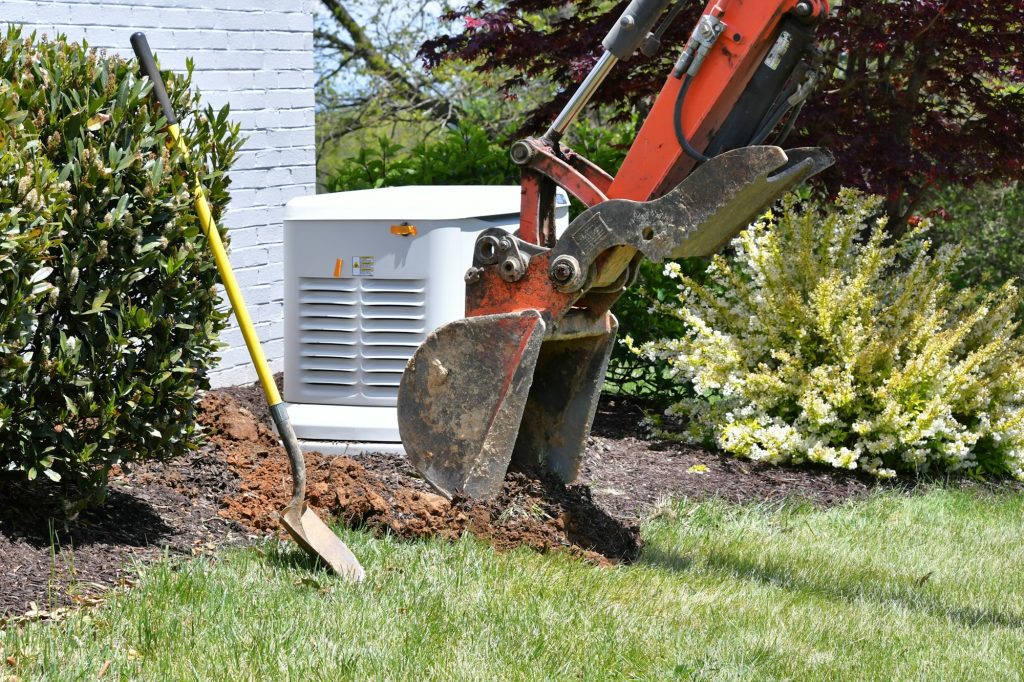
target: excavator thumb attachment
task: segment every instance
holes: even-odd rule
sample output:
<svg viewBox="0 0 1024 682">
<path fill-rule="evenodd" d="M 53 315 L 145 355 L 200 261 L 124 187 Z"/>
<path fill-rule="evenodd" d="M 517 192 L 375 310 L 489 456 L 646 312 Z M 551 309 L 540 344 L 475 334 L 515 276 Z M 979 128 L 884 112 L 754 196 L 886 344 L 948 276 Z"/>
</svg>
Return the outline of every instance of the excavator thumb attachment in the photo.
<svg viewBox="0 0 1024 682">
<path fill-rule="evenodd" d="M 479 498 L 491 498 L 499 492 L 509 463 L 547 468 L 569 484 L 577 478 L 618 325 L 608 309 L 628 284 L 630 271 L 607 263 L 638 262 L 641 255 L 660 263 L 664 258 L 713 254 L 777 197 L 832 164 L 832 156 L 822 149 L 794 149 L 763 146 L 730 150 L 706 162 L 669 193 L 653 201 L 607 200 L 579 214 L 551 250 L 538 248 L 508 235 L 483 233 L 478 239 L 474 264 L 467 276 L 467 308 L 471 316 L 436 329 L 415 353 L 405 369 L 398 396 L 399 429 L 409 460 L 430 483 L 448 498 L 457 493 Z"/>
<path fill-rule="evenodd" d="M 456 493 L 482 498 L 492 497 L 499 491 L 512 455 L 547 325 L 538 311 L 532 309 L 516 313 L 485 315 L 459 320 L 436 329 L 417 350 L 407 365 L 399 391 L 397 408 L 401 436 L 410 461 L 434 487 L 449 498 Z"/>
</svg>

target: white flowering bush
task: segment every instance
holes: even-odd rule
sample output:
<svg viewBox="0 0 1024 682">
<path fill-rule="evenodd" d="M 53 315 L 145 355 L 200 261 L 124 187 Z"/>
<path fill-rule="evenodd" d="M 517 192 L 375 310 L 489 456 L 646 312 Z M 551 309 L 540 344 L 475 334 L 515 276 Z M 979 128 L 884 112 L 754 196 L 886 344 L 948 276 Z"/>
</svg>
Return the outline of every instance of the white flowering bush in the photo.
<svg viewBox="0 0 1024 682">
<path fill-rule="evenodd" d="M 993 293 L 953 292 L 947 280 L 956 258 L 954 251 L 931 252 L 926 223 L 896 244 L 885 244 L 884 221 L 870 218 L 878 214 L 879 200 L 846 190 L 829 210 L 799 205 L 795 197 L 785 199 L 779 216 L 768 214 L 733 240 L 734 257 L 714 257 L 704 286 L 683 275 L 673 263 L 665 271 L 680 282 L 678 298 L 663 308 L 686 323 L 689 331 L 682 337 L 645 344 L 636 351 L 668 361 L 676 378 L 693 389 L 667 413 L 682 418 L 684 438 L 713 445 L 737 456 L 775 463 L 818 463 L 890 477 L 900 472 L 954 472 L 969 469 L 976 473 L 1024 478 L 1024 359 L 1014 314 L 1020 299 L 1012 282 Z"/>
</svg>

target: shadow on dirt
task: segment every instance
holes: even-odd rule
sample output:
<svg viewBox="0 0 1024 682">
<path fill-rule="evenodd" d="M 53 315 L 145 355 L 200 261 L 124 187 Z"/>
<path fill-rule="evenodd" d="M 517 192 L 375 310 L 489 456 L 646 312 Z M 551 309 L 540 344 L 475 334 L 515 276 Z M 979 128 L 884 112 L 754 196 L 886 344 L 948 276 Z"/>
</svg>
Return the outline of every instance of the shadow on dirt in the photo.
<svg viewBox="0 0 1024 682">
<path fill-rule="evenodd" d="M 73 519 L 66 519 L 58 506 L 47 505 L 48 496 L 35 490 L 35 486 L 0 484 L 0 496 L 5 500 L 0 510 L 0 535 L 23 541 L 35 548 L 66 547 L 84 548 L 97 543 L 109 543 L 132 547 L 141 547 L 160 542 L 173 532 L 150 503 L 133 495 L 110 489 L 103 505 L 85 510 Z"/>
</svg>

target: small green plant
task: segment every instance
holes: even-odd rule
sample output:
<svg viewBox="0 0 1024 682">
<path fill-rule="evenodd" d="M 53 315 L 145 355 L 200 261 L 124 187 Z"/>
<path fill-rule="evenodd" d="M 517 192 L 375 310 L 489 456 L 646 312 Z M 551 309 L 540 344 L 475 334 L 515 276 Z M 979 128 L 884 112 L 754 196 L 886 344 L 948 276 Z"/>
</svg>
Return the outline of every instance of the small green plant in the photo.
<svg viewBox="0 0 1024 682">
<path fill-rule="evenodd" d="M 971 471 L 1024 478 L 1024 344 L 1016 332 L 1017 289 L 1011 282 L 985 295 L 969 290 L 954 292 L 948 279 L 956 264 L 956 252 L 946 249 L 933 254 L 924 233 L 928 222 L 893 246 L 885 243 L 884 220 L 867 227 L 881 201 L 845 190 L 830 210 L 800 205 L 793 195 L 785 199 L 778 217 L 770 213 L 736 238 L 734 258 L 714 257 L 703 285 L 670 264 L 665 270 L 681 282 L 677 299 L 662 308 L 688 325 L 685 336 L 646 344 L 641 352 L 667 360 L 679 381 L 694 391 L 671 407 L 669 414 L 687 419 L 684 437 L 715 445 L 738 456 L 778 463 L 816 462 L 888 477 L 900 472 Z"/>
<path fill-rule="evenodd" d="M 24 36 L 11 26 L 0 43 L 0 470 L 34 479 L 41 474 L 66 486 L 71 496 L 102 491 L 110 465 L 178 455 L 195 444 L 194 395 L 209 384 L 205 377 L 225 317 L 218 309 L 215 267 L 191 205 L 194 178 L 201 175 L 217 217 L 228 202 L 226 171 L 239 148 L 238 128 L 227 121 L 227 110 L 200 109 L 198 95 L 190 90 L 191 64 L 185 77 L 165 75 L 173 106 L 181 115 L 190 158 L 168 148 L 163 118 L 151 103 L 150 84 L 137 75 L 136 63 L 101 54 L 83 45 Z"/>
</svg>

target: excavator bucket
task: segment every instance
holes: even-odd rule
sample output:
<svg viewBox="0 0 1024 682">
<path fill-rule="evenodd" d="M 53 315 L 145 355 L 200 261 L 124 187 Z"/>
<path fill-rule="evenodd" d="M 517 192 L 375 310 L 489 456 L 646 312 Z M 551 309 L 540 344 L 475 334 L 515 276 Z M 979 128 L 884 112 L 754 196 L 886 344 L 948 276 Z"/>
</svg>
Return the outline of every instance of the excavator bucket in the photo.
<svg viewBox="0 0 1024 682">
<path fill-rule="evenodd" d="M 488 498 L 498 494 L 509 464 L 546 467 L 568 484 L 577 478 L 618 325 L 608 308 L 630 280 L 625 270 L 612 286 L 590 287 L 597 270 L 625 252 L 625 262 L 645 256 L 651 259 L 713 254 L 777 197 L 832 164 L 832 156 L 820 149 L 788 150 L 765 146 L 731 150 L 706 162 L 665 196 L 650 201 L 608 200 L 580 213 L 551 250 L 533 254 L 520 278 L 510 274 L 520 264 L 501 259 L 521 257 L 513 238 L 490 240 L 485 259 L 475 259 L 466 298 L 473 315 L 436 329 L 413 355 L 406 368 L 397 398 L 400 435 L 411 462 L 441 494 Z M 573 264 L 560 274 L 558 262 Z"/>
<path fill-rule="evenodd" d="M 560 333 L 544 341 L 534 368 L 532 383 L 512 456 L 512 462 L 522 467 L 546 467 L 568 484 L 576 480 L 603 384 L 617 329 L 617 322 L 611 313 L 606 313 L 586 329 L 569 332 L 560 324 Z"/>
<path fill-rule="evenodd" d="M 485 315 L 459 320 L 436 330 L 417 350 L 406 367 L 398 398 L 398 415 L 403 443 L 411 463 L 446 497 L 459 493 L 476 498 L 491 498 L 499 492 L 510 461 L 522 466 L 547 466 L 568 483 L 576 478 L 614 341 L 617 323 L 609 312 L 583 330 L 578 323 L 568 333 L 546 334 L 547 326 L 537 311 L 529 310 L 518 313 Z"/>
<path fill-rule="evenodd" d="M 533 309 L 518 313 L 486 315 L 455 321 L 434 331 L 417 350 L 407 365 L 398 396 L 397 410 L 402 440 L 410 461 L 436 489 L 448 497 L 458 492 L 481 498 L 493 497 L 499 490 L 512 455 L 546 328 L 540 313 Z"/>
</svg>

